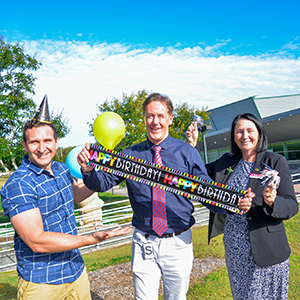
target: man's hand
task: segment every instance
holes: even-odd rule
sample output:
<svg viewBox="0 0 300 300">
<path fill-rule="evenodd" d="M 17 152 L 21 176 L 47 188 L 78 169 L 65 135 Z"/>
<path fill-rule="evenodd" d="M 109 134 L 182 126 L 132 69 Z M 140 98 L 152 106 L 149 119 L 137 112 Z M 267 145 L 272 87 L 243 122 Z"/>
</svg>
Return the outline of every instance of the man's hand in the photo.
<svg viewBox="0 0 300 300">
<path fill-rule="evenodd" d="M 197 127 L 197 123 L 193 122 L 189 125 L 187 132 L 186 130 L 186 135 L 188 142 L 191 146 L 196 147 L 199 134 L 198 131 Z"/>
<path fill-rule="evenodd" d="M 101 231 L 93 233 L 93 237 L 99 242 L 115 237 L 128 234 L 132 232 L 132 228 L 128 227 L 121 228 L 120 226 L 116 228 L 109 231 Z"/>
<path fill-rule="evenodd" d="M 92 172 L 93 168 L 93 166 L 87 166 L 87 163 L 89 163 L 90 156 L 89 152 L 90 148 L 90 145 L 87 143 L 80 153 L 78 154 L 77 159 L 78 162 L 81 167 L 83 173 L 88 173 Z"/>
</svg>

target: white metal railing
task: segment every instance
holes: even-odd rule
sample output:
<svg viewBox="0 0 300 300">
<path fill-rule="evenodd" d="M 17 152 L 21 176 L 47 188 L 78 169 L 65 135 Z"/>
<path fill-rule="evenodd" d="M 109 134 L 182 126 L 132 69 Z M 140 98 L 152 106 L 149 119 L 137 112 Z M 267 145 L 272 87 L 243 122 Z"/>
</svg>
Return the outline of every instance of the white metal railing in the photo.
<svg viewBox="0 0 300 300">
<path fill-rule="evenodd" d="M 12 174 L 8 172 L 0 172 L 0 179 L 2 176 L 6 176 Z"/>
<path fill-rule="evenodd" d="M 298 168 L 295 172 L 291 174 L 292 180 L 294 185 L 295 184 L 300 184 L 300 168 Z"/>
</svg>

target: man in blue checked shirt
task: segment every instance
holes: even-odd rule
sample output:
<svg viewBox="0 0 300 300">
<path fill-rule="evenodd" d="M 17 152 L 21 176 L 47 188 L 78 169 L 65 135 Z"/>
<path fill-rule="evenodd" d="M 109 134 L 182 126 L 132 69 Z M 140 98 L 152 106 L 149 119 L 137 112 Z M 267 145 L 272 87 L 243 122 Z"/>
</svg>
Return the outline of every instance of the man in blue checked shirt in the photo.
<svg viewBox="0 0 300 300">
<path fill-rule="evenodd" d="M 78 185 L 73 179 L 68 168 L 64 164 L 53 161 L 58 145 L 57 131 L 47 118 L 36 117 L 25 124 L 23 132 L 23 146 L 28 154 L 23 157 L 22 165 L 10 177 L 1 190 L 1 198 L 4 214 L 8 216 L 15 230 L 14 244 L 17 261 L 17 269 L 19 277 L 18 288 L 18 299 L 41 299 L 45 300 L 70 299 L 91 299 L 89 283 L 83 260 L 78 248 L 84 246 L 92 245 L 113 237 L 131 232 L 130 228 L 117 229 L 106 232 L 95 232 L 91 235 L 77 236 L 76 223 L 74 213 L 74 202 L 79 202 L 90 196 L 93 192 L 83 185 Z"/>
</svg>

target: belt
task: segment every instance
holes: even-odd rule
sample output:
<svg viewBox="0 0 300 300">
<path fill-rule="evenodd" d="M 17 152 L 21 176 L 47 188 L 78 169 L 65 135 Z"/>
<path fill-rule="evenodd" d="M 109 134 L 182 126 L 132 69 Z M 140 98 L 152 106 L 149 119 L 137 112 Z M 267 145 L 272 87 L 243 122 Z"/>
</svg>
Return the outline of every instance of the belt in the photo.
<svg viewBox="0 0 300 300">
<path fill-rule="evenodd" d="M 157 234 L 155 233 L 150 235 L 153 235 L 159 238 L 169 238 L 175 236 L 177 236 L 184 232 L 188 230 L 189 228 L 186 229 L 177 231 L 178 232 L 170 233 L 165 233 L 161 236 L 160 236 Z M 146 233 L 145 235 L 146 239 L 147 237 L 148 239 L 150 234 Z"/>
</svg>

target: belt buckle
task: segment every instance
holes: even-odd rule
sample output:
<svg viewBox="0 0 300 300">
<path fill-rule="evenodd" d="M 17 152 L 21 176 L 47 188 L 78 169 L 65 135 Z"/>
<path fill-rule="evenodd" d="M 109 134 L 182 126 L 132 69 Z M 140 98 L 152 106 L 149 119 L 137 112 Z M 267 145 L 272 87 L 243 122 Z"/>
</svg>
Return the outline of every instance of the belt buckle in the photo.
<svg viewBox="0 0 300 300">
<path fill-rule="evenodd" d="M 164 237 L 164 235 L 161 237 L 170 238 L 172 237 L 175 236 L 175 233 L 166 233 Z"/>
</svg>

